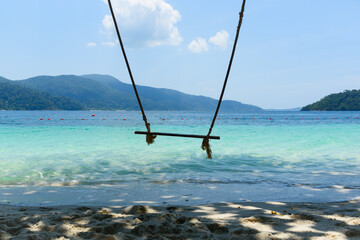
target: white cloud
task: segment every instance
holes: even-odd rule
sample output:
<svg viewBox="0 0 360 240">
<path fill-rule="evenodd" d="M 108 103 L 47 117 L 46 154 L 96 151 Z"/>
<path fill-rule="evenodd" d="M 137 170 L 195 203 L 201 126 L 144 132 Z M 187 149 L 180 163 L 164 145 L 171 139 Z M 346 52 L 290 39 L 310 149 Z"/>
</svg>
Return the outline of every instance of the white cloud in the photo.
<svg viewBox="0 0 360 240">
<path fill-rule="evenodd" d="M 192 41 L 188 46 L 188 50 L 195 53 L 200 53 L 206 51 L 208 51 L 208 45 L 206 39 L 197 37 L 197 39 Z"/>
<path fill-rule="evenodd" d="M 180 21 L 181 17 L 180 13 L 164 0 L 112 0 L 113 7 L 121 33 L 125 43 L 129 46 L 135 48 L 160 46 L 161 45 L 178 45 L 182 41 L 182 37 L 179 32 L 178 28 L 176 27 L 176 23 Z M 111 15 L 106 15 L 103 20 L 103 25 L 108 32 L 114 33 L 114 29 Z M 106 3 L 108 1 L 102 0 Z"/>
<path fill-rule="evenodd" d="M 113 24 L 113 20 L 111 16 L 109 15 L 105 15 L 105 16 L 102 22 L 103 24 L 103 25 L 107 31 L 112 31 L 114 27 Z"/>
<path fill-rule="evenodd" d="M 226 50 L 227 48 L 227 47 L 229 40 L 229 33 L 227 31 L 223 30 L 221 31 L 216 33 L 215 36 L 209 38 L 209 42 L 215 46 L 221 48 L 219 49 Z"/>
<path fill-rule="evenodd" d="M 102 45 L 109 47 L 114 47 L 116 44 L 116 42 L 112 42 L 111 41 L 107 42 L 102 42 Z"/>
<path fill-rule="evenodd" d="M 219 32 L 218 32 L 212 37 L 210 37 L 208 41 L 206 39 L 202 38 L 199 37 L 192 41 L 188 46 L 188 50 L 195 53 L 199 53 L 204 52 L 209 50 L 209 46 L 208 42 L 212 45 L 219 48 L 223 50 L 226 50 L 228 45 L 229 39 L 229 34 L 227 31 L 223 30 Z"/>
<path fill-rule="evenodd" d="M 96 43 L 92 42 L 89 42 L 87 45 L 87 47 L 96 47 Z"/>
</svg>

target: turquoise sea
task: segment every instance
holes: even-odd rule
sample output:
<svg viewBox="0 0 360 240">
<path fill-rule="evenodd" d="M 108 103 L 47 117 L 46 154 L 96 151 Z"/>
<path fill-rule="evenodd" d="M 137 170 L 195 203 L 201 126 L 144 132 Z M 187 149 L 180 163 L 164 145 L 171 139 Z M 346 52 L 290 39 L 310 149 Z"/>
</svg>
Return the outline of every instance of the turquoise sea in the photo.
<svg viewBox="0 0 360 240">
<path fill-rule="evenodd" d="M 267 111 L 255 113 L 220 114 L 213 131 L 213 135 L 219 135 L 222 140 L 210 140 L 214 158 L 209 160 L 201 149 L 201 139 L 166 137 L 157 137 L 155 144 L 148 146 L 145 141 L 145 136 L 132 134 L 137 130 L 145 130 L 141 114 L 137 112 L 119 111 L 0 111 L 0 203 L 8 203 L 20 205 L 99 204 L 126 205 L 139 203 L 160 205 L 165 204 L 196 204 L 226 201 L 301 201 L 324 202 L 360 198 L 360 112 L 297 112 Z M 207 134 L 213 113 L 201 112 L 146 112 L 153 131 L 196 134 Z"/>
</svg>

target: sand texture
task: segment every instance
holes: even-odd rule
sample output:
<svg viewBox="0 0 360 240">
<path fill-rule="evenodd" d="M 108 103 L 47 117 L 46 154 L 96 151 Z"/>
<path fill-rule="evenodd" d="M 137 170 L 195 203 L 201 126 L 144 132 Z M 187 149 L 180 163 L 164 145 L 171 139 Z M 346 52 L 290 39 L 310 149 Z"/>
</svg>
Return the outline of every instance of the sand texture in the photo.
<svg viewBox="0 0 360 240">
<path fill-rule="evenodd" d="M 243 240 L 250 239 L 360 239 L 360 200 L 338 203 L 281 203 L 277 202 L 257 203 L 223 203 L 193 206 L 171 206 L 157 207 L 145 206 L 117 207 L 84 207 L 74 206 L 52 207 L 25 207 L 6 205 L 0 205 L 0 239 L 4 240 L 11 239 L 105 239 L 109 240 L 116 239 L 235 239 Z"/>
</svg>

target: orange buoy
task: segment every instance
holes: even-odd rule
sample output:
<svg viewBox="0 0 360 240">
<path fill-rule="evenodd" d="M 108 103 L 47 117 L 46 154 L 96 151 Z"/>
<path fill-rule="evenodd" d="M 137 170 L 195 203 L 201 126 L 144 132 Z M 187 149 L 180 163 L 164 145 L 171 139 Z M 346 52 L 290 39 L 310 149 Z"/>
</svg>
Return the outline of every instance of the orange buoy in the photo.
<svg viewBox="0 0 360 240">
<path fill-rule="evenodd" d="M 64 120 L 62 117 L 60 120 Z"/>
<path fill-rule="evenodd" d="M 40 118 L 40 120 L 43 120 L 43 118 Z"/>
<path fill-rule="evenodd" d="M 123 120 L 125 121 L 127 119 L 124 118 Z"/>
<path fill-rule="evenodd" d="M 181 120 L 184 120 L 184 118 L 181 118 Z"/>
<path fill-rule="evenodd" d="M 49 120 L 50 120 L 50 118 L 46 119 Z"/>
<path fill-rule="evenodd" d="M 96 116 L 94 115 L 96 114 L 92 114 L 92 117 Z"/>
<path fill-rule="evenodd" d="M 237 120 L 239 118 L 234 118 Z"/>
</svg>

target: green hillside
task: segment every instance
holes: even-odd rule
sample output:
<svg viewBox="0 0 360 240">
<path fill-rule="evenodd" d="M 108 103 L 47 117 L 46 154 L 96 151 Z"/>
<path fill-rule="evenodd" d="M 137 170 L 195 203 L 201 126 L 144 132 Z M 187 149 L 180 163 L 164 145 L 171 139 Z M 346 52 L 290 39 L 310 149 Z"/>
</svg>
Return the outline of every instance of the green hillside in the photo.
<svg viewBox="0 0 360 240">
<path fill-rule="evenodd" d="M 312 104 L 306 106 L 301 109 L 301 111 L 360 111 L 360 90 L 345 90 L 345 91 L 341 93 L 331 94 Z"/>
<path fill-rule="evenodd" d="M 84 108 L 68 98 L 62 97 L 57 97 L 44 93 L 23 87 L 16 84 L 6 83 L 0 80 L 0 109 L 5 110 L 80 110 Z"/>
<path fill-rule="evenodd" d="M 0 76 L 0 83 L 11 83 L 12 81 L 7 79 Z"/>
<path fill-rule="evenodd" d="M 132 85 L 124 83 L 113 77 L 105 75 L 98 75 L 94 74 L 79 76 L 72 75 L 50 76 L 40 76 L 18 81 L 9 81 L 12 83 L 24 87 L 32 89 L 35 91 L 45 92 L 50 96 L 65 97 L 82 106 L 86 109 L 109 110 L 139 110 L 139 108 Z M 138 86 L 138 91 L 141 97 L 143 105 L 146 110 L 167 110 L 190 111 L 215 111 L 218 100 L 207 97 L 191 95 L 180 92 L 175 90 L 149 87 L 143 86 Z M 242 111 L 261 111 L 262 109 L 258 107 L 234 101 L 223 101 L 221 111 L 241 112 Z M 4 79 L 5 82 L 9 80 Z"/>
<path fill-rule="evenodd" d="M 217 100 L 208 97 L 186 94 L 179 91 L 161 88 L 156 88 L 138 85 L 137 88 L 145 109 L 154 110 L 178 110 L 201 111 L 215 111 L 217 104 Z M 119 80 L 110 76 L 93 74 L 91 75 L 84 75 L 83 77 L 95 80 L 111 88 L 130 95 L 135 99 L 132 85 L 120 82 Z M 245 104 L 235 101 L 230 101 L 226 100 L 222 102 L 221 111 L 232 111 L 236 112 L 241 111 L 261 111 L 261 108 L 251 105 Z"/>
<path fill-rule="evenodd" d="M 16 82 L 30 88 L 46 92 L 52 95 L 59 96 L 65 96 L 83 105 L 87 109 L 95 109 L 108 110 L 117 109 L 130 110 L 137 109 L 137 102 L 131 95 L 117 91 L 117 90 L 110 88 L 99 82 L 91 79 L 72 75 L 64 75 L 55 77 L 49 76 L 40 76 Z"/>
</svg>

